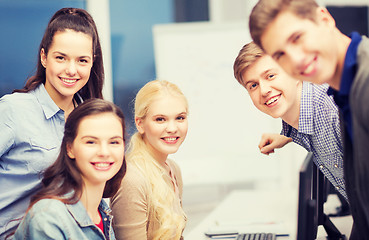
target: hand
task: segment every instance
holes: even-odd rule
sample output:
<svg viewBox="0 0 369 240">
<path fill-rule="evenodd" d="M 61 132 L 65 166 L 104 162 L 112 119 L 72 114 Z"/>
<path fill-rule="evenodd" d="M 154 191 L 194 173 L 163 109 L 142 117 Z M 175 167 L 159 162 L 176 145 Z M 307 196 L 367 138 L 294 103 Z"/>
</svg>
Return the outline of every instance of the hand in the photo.
<svg viewBox="0 0 369 240">
<path fill-rule="evenodd" d="M 267 133 L 263 134 L 260 142 L 258 146 L 261 152 L 262 153 L 268 155 L 271 153 L 274 153 L 274 149 L 283 147 L 288 143 L 292 141 L 292 138 L 287 137 L 279 134 L 278 134 Z"/>
</svg>

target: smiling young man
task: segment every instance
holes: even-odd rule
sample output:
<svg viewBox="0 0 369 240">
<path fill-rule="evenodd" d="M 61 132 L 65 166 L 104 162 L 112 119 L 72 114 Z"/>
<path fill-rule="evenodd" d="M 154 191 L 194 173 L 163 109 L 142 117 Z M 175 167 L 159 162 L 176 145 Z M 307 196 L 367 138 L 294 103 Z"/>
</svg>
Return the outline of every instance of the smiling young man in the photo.
<svg viewBox="0 0 369 240">
<path fill-rule="evenodd" d="M 347 195 L 345 189 L 345 184 L 343 178 L 343 153 L 338 110 L 332 98 L 326 94 L 328 87 L 327 85 L 322 86 L 297 80 L 288 75 L 270 56 L 266 54 L 253 42 L 245 45 L 240 51 L 234 63 L 234 75 L 238 82 L 247 90 L 252 101 L 256 108 L 268 115 L 273 117 L 282 119 L 282 128 L 281 135 L 277 134 L 263 134 L 259 147 L 262 153 L 267 154 L 274 152 L 274 149 L 282 147 L 292 140 L 314 154 L 314 161 L 338 192 L 347 200 Z"/>
<path fill-rule="evenodd" d="M 334 99 L 340 110 L 340 120 L 343 126 L 345 178 L 348 196 L 354 221 L 354 224 L 350 239 L 365 239 L 369 234 L 369 164 L 367 152 L 369 137 L 369 107 L 367 103 L 369 99 L 369 53 L 369 39 L 354 32 L 349 37 L 340 32 L 336 26 L 335 21 L 326 8 L 321 7 L 313 0 L 259 0 L 252 11 L 250 17 L 249 25 L 252 38 L 259 46 L 282 66 L 287 73 L 296 78 L 320 84 L 327 83 L 331 86 L 328 93 L 333 95 Z"/>
</svg>

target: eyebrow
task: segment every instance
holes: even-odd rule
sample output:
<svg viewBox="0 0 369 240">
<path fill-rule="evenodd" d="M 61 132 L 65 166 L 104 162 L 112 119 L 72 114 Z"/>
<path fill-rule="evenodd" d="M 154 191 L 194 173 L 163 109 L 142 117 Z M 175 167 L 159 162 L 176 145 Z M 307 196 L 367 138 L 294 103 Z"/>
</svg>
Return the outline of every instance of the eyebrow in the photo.
<svg viewBox="0 0 369 240">
<path fill-rule="evenodd" d="M 68 56 L 68 55 L 62 52 L 58 51 L 51 52 L 54 54 L 59 54 L 63 56 Z M 87 58 L 91 59 L 91 57 L 89 56 L 80 56 L 77 58 Z"/>
<path fill-rule="evenodd" d="M 87 138 L 98 139 L 100 138 L 94 136 L 86 135 L 87 136 L 82 136 L 81 139 Z M 123 139 L 123 137 L 118 135 L 119 136 L 115 136 L 108 138 L 110 139 L 119 138 Z"/>
<path fill-rule="evenodd" d="M 297 31 L 296 31 L 291 34 L 290 35 L 287 39 L 286 44 L 292 42 L 292 41 L 295 37 L 296 35 L 301 34 Z M 276 54 L 277 55 L 283 52 L 284 51 L 279 50 L 275 52 L 271 55 L 274 60 L 276 58 Z"/>
<path fill-rule="evenodd" d="M 168 117 L 168 115 L 162 114 L 159 114 L 151 116 L 154 118 L 157 117 Z M 187 112 L 183 112 L 176 114 L 176 116 L 186 114 L 187 116 Z"/>
<path fill-rule="evenodd" d="M 271 71 L 272 71 L 272 68 L 270 68 L 265 70 L 258 76 L 264 76 Z M 249 79 L 251 80 L 245 82 L 244 84 L 245 86 L 250 82 L 254 82 L 257 80 L 253 79 Z"/>
</svg>

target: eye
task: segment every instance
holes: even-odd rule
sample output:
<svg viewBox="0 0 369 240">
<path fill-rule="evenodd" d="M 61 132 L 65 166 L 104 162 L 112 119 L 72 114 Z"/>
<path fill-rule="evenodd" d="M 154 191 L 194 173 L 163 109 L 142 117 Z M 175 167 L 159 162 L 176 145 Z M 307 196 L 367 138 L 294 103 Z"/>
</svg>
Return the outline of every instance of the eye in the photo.
<svg viewBox="0 0 369 240">
<path fill-rule="evenodd" d="M 182 115 L 180 116 L 179 116 L 175 119 L 182 121 L 186 119 L 186 116 Z"/>
<path fill-rule="evenodd" d="M 56 56 L 56 59 L 60 61 L 62 61 L 66 59 L 62 56 Z"/>
<path fill-rule="evenodd" d="M 283 52 L 279 52 L 279 53 L 274 54 L 273 58 L 277 61 L 279 61 L 284 55 L 284 53 Z"/>
<path fill-rule="evenodd" d="M 293 37 L 292 42 L 295 43 L 300 39 L 301 35 L 302 34 L 297 34 Z"/>
<path fill-rule="evenodd" d="M 80 59 L 79 62 L 83 64 L 87 64 L 89 61 L 86 59 Z"/>
<path fill-rule="evenodd" d="M 115 145 L 120 145 L 121 143 L 121 141 L 119 140 L 112 140 L 111 139 L 110 144 Z"/>
<path fill-rule="evenodd" d="M 157 122 L 164 122 L 165 120 L 165 118 L 163 117 L 156 117 L 155 120 Z"/>
<path fill-rule="evenodd" d="M 276 77 L 276 74 L 268 74 L 267 77 L 267 79 L 272 80 Z"/>
<path fill-rule="evenodd" d="M 255 82 L 251 82 L 249 83 L 248 83 L 246 87 L 248 91 L 249 90 L 254 90 L 258 85 L 259 84 Z"/>
<path fill-rule="evenodd" d="M 87 139 L 86 144 L 95 144 L 97 142 L 93 140 L 88 140 Z"/>
</svg>

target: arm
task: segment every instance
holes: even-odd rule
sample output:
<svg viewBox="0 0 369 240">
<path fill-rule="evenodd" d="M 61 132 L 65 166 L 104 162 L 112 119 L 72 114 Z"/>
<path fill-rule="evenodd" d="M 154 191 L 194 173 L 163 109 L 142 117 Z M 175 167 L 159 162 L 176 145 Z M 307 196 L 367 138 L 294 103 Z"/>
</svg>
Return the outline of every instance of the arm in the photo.
<svg viewBox="0 0 369 240">
<path fill-rule="evenodd" d="M 127 172 L 122 181 L 119 191 L 112 199 L 111 203 L 113 216 L 113 228 L 117 239 L 132 240 L 147 240 L 148 211 L 148 206 L 147 191 L 145 187 L 145 183 L 139 172 L 135 171 L 131 168 L 127 168 Z"/>
<path fill-rule="evenodd" d="M 292 138 L 287 137 L 283 135 L 277 134 L 266 133 L 264 134 L 263 134 L 260 142 L 258 146 L 261 152 L 262 153 L 268 155 L 271 153 L 274 153 L 274 149 L 283 147 L 288 143 L 292 141 Z"/>
<path fill-rule="evenodd" d="M 15 140 L 13 129 L 12 131 L 13 124 L 12 117 L 10 113 L 11 111 L 9 104 L 5 101 L 4 100 L 0 100 L 0 130 L 1 134 L 0 143 L 0 156 L 1 156 L 5 153 L 11 148 L 14 143 L 14 138 Z M 2 164 L 0 160 L 0 167 L 1 165 Z M 4 169 L 6 169 L 5 166 Z"/>
</svg>

